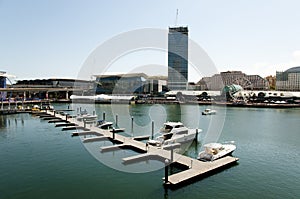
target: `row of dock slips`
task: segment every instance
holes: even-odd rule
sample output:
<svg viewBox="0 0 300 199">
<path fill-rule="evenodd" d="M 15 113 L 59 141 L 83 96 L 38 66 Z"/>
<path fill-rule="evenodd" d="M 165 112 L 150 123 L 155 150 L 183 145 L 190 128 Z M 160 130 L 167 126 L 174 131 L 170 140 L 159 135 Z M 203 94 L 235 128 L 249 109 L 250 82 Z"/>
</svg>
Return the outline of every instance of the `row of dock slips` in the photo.
<svg viewBox="0 0 300 199">
<path fill-rule="evenodd" d="M 116 150 L 129 149 L 139 152 L 141 154 L 137 155 L 128 157 L 122 159 L 122 162 L 124 165 L 129 164 L 133 164 L 142 161 L 153 160 L 157 160 L 161 162 L 165 165 L 165 168 L 168 168 L 170 164 L 173 165 L 173 164 L 182 165 L 186 170 L 179 172 L 169 176 L 168 177 L 168 173 L 163 179 L 166 186 L 174 187 L 183 185 L 186 182 L 192 181 L 205 174 L 210 173 L 218 169 L 237 162 L 238 158 L 233 157 L 229 156 L 210 162 L 203 162 L 196 159 L 179 154 L 175 153 L 173 149 L 181 146 L 177 143 L 163 148 L 159 148 L 149 145 L 138 140 L 144 139 L 148 139 L 150 137 L 126 137 L 122 135 L 116 133 L 110 130 L 101 129 L 95 126 L 91 126 L 88 128 L 84 128 L 84 130 L 78 130 L 78 126 L 79 127 L 83 128 L 84 123 L 75 119 L 77 118 L 68 118 L 65 124 L 69 123 L 74 124 L 77 130 L 76 132 L 72 132 L 72 136 L 84 136 L 83 140 L 82 138 L 83 143 L 91 142 L 95 142 L 99 141 L 108 140 L 112 141 L 114 145 L 102 147 L 100 148 L 100 152 L 103 153 L 114 151 Z M 56 119 L 60 119 L 64 120 L 65 116 L 56 113 Z"/>
</svg>

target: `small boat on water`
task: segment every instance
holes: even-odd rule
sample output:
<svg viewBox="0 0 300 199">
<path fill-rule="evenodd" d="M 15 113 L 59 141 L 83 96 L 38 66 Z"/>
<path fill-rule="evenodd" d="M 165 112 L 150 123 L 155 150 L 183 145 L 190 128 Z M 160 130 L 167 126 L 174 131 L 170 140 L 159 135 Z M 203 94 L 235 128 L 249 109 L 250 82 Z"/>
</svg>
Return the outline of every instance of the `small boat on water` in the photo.
<svg viewBox="0 0 300 199">
<path fill-rule="evenodd" d="M 76 117 L 78 121 L 86 120 L 93 121 L 91 120 L 96 120 L 97 119 L 97 115 L 91 115 L 90 114 L 86 115 L 78 116 Z"/>
<path fill-rule="evenodd" d="M 39 112 L 40 111 L 40 107 L 38 105 L 34 105 L 32 109 L 30 110 L 34 112 Z"/>
<path fill-rule="evenodd" d="M 197 159 L 199 160 L 206 161 L 213 161 L 217 159 L 221 158 L 225 156 L 230 155 L 235 151 L 236 147 L 236 145 L 232 144 L 210 143 L 204 145 L 204 151 L 200 152 Z"/>
<path fill-rule="evenodd" d="M 97 127 L 103 129 L 111 129 L 113 124 L 113 122 L 108 122 L 104 120 L 98 120 L 97 123 Z"/>
<path fill-rule="evenodd" d="M 216 110 L 209 109 L 205 109 L 202 113 L 202 115 L 215 115 L 217 113 Z"/>
<path fill-rule="evenodd" d="M 97 119 L 97 115 L 93 115 L 89 114 L 88 113 L 85 109 L 84 111 L 82 111 L 77 115 L 76 119 L 79 121 L 84 121 L 82 120 L 91 121 L 95 121 Z"/>
<path fill-rule="evenodd" d="M 199 129 L 190 129 L 186 127 L 180 122 L 166 122 L 162 128 L 160 130 L 157 137 L 154 139 L 147 142 L 150 145 L 158 147 L 161 147 L 177 143 L 183 144 L 186 143 L 191 143 L 196 137 L 197 133 L 199 133 L 203 130 Z M 178 151 L 179 150 L 175 151 L 178 152 Z"/>
</svg>

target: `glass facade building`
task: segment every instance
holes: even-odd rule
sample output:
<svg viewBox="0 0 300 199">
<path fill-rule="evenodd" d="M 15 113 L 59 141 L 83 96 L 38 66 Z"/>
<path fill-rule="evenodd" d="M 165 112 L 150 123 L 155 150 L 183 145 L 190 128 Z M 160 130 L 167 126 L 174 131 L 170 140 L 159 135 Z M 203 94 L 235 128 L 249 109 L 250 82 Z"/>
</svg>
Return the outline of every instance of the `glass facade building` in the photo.
<svg viewBox="0 0 300 199">
<path fill-rule="evenodd" d="M 188 77 L 188 28 L 186 27 L 171 27 L 169 28 L 168 39 L 168 88 L 171 90 L 185 90 L 187 89 Z"/>
<path fill-rule="evenodd" d="M 141 94 L 145 92 L 144 90 L 144 86 L 146 83 L 146 75 L 141 73 L 136 73 L 132 74 L 124 74 L 108 75 L 104 75 L 96 76 L 96 84 L 97 82 L 96 89 L 96 94 Z"/>
</svg>

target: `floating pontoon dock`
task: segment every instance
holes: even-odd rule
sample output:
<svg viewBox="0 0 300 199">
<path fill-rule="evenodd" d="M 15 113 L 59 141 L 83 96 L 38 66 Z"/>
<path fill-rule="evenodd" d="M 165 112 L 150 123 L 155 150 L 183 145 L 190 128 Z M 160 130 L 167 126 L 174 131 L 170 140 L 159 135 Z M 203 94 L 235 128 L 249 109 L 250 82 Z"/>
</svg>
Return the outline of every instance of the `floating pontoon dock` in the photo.
<svg viewBox="0 0 300 199">
<path fill-rule="evenodd" d="M 68 126 L 61 129 L 63 130 L 82 129 L 84 131 L 77 132 L 73 132 L 71 136 L 79 136 L 94 135 L 91 137 L 83 138 L 83 142 L 92 142 L 104 140 L 108 139 L 118 144 L 112 146 L 108 146 L 100 148 L 102 153 L 110 151 L 119 150 L 123 148 L 130 148 L 142 152 L 142 154 L 125 158 L 122 159 L 124 164 L 132 164 L 141 161 L 152 159 L 158 160 L 164 162 L 177 163 L 189 169 L 174 174 L 167 177 L 167 181 L 164 177 L 164 184 L 170 186 L 175 186 L 202 176 L 207 173 L 212 172 L 220 168 L 236 162 L 240 159 L 233 157 L 229 156 L 210 162 L 203 162 L 193 158 L 178 154 L 172 151 L 180 144 L 176 144 L 163 148 L 158 148 L 151 146 L 137 140 L 148 139 L 150 136 L 126 137 L 115 132 L 114 131 L 101 129 L 91 124 L 88 125 L 82 121 L 79 121 L 74 118 L 70 118 L 55 112 L 48 113 L 48 117 L 56 117 L 51 119 L 53 120 L 63 122 L 55 125 L 58 126 Z M 46 117 L 44 113 L 42 117 Z"/>
</svg>

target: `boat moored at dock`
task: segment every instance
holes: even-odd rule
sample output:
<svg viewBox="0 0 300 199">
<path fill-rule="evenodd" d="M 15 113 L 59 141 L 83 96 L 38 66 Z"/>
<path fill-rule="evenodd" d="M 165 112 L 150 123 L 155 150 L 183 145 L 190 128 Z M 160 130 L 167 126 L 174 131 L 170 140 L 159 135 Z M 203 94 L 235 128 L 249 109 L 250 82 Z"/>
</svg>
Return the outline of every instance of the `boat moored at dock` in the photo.
<svg viewBox="0 0 300 199">
<path fill-rule="evenodd" d="M 92 114 L 87 114 L 89 113 L 85 110 L 83 111 L 82 111 L 77 115 L 76 119 L 79 121 L 87 120 L 89 121 L 93 121 L 97 119 L 97 115 L 96 114 L 90 115 Z"/>
<path fill-rule="evenodd" d="M 165 147 L 172 144 L 179 143 L 183 145 L 186 143 L 190 143 L 196 138 L 197 134 L 201 132 L 203 130 L 199 129 L 190 129 L 184 126 L 183 123 L 179 122 L 165 122 L 164 125 L 160 130 L 157 137 L 154 139 L 148 141 L 147 143 L 150 145 L 158 147 Z M 185 151 L 183 150 L 182 149 L 184 148 L 182 145 L 181 149 L 180 150 L 175 151 L 181 153 Z"/>
<path fill-rule="evenodd" d="M 97 123 L 97 127 L 103 129 L 111 129 L 113 124 L 113 122 L 109 122 L 104 120 L 98 120 Z"/>
<path fill-rule="evenodd" d="M 213 143 L 209 143 L 204 145 L 204 151 L 200 152 L 198 156 L 198 159 L 204 161 L 213 161 L 217 159 L 219 159 L 223 157 L 231 154 L 235 151 L 236 147 L 236 145 L 228 143 L 229 144 Z"/>
</svg>

